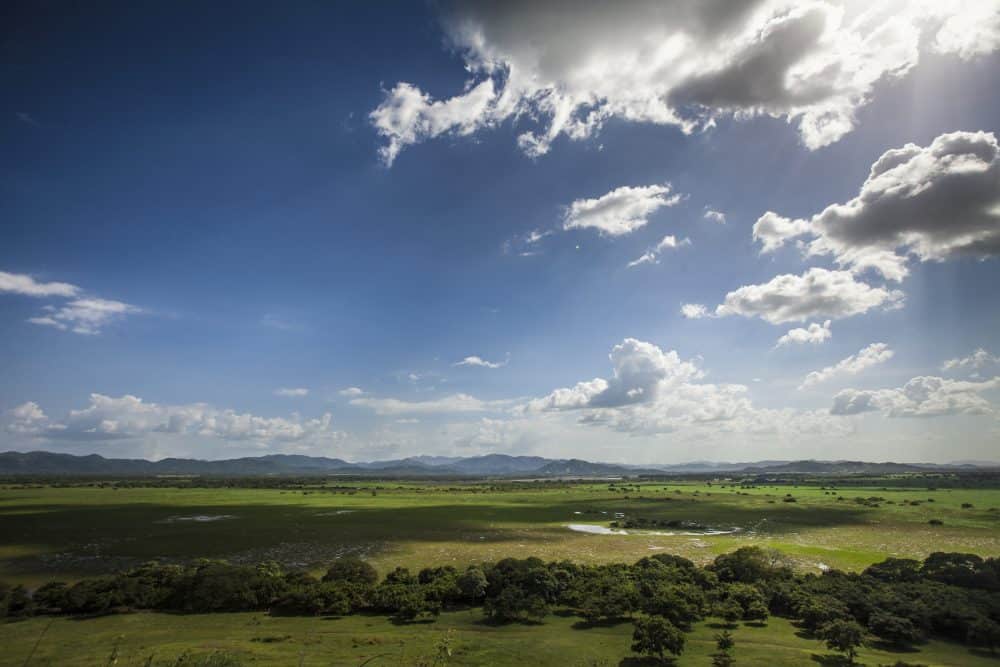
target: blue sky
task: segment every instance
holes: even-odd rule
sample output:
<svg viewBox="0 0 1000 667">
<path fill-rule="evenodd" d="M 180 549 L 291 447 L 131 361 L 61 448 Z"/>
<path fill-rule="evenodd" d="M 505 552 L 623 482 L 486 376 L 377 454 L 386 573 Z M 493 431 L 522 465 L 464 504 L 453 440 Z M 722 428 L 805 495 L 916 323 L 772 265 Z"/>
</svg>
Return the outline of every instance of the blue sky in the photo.
<svg viewBox="0 0 1000 667">
<path fill-rule="evenodd" d="M 295 451 L 358 460 L 425 454 L 471 455 L 490 451 L 634 462 L 819 457 L 942 461 L 993 458 L 1000 435 L 1000 293 L 1000 165 L 995 134 L 1000 131 L 1000 11 L 996 2 L 793 5 L 761 1 L 745 5 L 638 2 L 609 17 L 596 5 L 574 12 L 545 3 L 401 5 L 392 10 L 313 3 L 248 5 L 237 17 L 221 7 L 104 5 L 86 10 L 17 2 L 7 10 L 0 68 L 5 98 L 0 138 L 0 447 L 125 456 L 214 458 Z M 885 35 L 865 12 L 889 12 L 897 24 Z M 868 175 L 887 150 L 893 163 L 874 181 Z M 785 38 L 802 49 L 771 48 Z"/>
</svg>

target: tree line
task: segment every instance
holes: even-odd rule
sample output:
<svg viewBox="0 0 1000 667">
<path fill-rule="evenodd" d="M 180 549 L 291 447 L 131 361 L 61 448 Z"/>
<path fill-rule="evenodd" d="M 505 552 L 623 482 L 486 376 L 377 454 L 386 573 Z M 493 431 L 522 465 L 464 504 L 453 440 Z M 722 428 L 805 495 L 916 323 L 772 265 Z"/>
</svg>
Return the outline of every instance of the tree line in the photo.
<svg viewBox="0 0 1000 667">
<path fill-rule="evenodd" d="M 0 585 L 0 616 L 13 619 L 36 615 L 97 615 L 145 610 L 191 613 L 266 611 L 276 615 L 317 615 L 340 616 L 362 612 L 386 614 L 401 622 L 439 614 L 444 609 L 478 607 L 496 623 L 539 623 L 555 609 L 566 609 L 580 616 L 586 625 L 631 621 L 635 624 L 633 650 L 658 658 L 684 651 L 684 634 L 694 623 L 712 615 L 732 625 L 738 622 L 765 623 L 771 614 L 796 620 L 805 631 L 852 659 L 860 643 L 869 639 L 904 649 L 936 636 L 993 650 L 1000 645 L 1000 559 L 959 553 L 933 553 L 922 561 L 891 557 L 856 574 L 832 570 L 819 574 L 796 574 L 780 552 L 745 546 L 701 568 L 683 557 L 660 553 L 629 564 L 584 565 L 568 561 L 545 562 L 537 558 L 508 558 L 492 563 L 458 568 L 446 566 L 423 569 L 416 573 L 400 567 L 380 576 L 368 562 L 354 557 L 338 559 L 320 578 L 303 571 L 285 571 L 277 562 L 238 566 L 217 560 L 202 560 L 186 565 L 150 563 L 119 574 L 85 579 L 72 583 L 52 581 L 30 591 L 22 586 Z M 714 659 L 723 666 L 731 659 L 731 638 L 720 637 L 720 650 Z"/>
</svg>

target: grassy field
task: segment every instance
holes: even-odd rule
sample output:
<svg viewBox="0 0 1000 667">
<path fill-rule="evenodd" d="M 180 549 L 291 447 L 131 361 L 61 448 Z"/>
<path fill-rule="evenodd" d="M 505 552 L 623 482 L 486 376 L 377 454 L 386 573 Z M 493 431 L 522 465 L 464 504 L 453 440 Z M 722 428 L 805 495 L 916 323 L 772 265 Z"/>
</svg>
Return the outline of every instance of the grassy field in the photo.
<svg viewBox="0 0 1000 667">
<path fill-rule="evenodd" d="M 381 617 L 356 616 L 337 619 L 272 617 L 262 614 L 222 614 L 185 616 L 158 614 L 136 614 L 83 620 L 38 618 L 0 626 L 0 666 L 87 666 L 112 664 L 109 659 L 116 654 L 118 667 L 141 667 L 151 655 L 155 664 L 167 664 L 186 651 L 201 653 L 223 650 L 236 654 L 248 665 L 357 666 L 372 657 L 371 667 L 419 664 L 421 658 L 432 658 L 437 644 L 450 635 L 453 653 L 447 664 L 470 666 L 530 666 L 587 667 L 645 664 L 630 657 L 631 623 L 581 629 L 575 617 L 550 616 L 543 625 L 484 625 L 480 611 L 445 612 L 434 622 L 397 625 Z M 766 627 L 743 625 L 735 630 L 737 665 L 768 667 L 776 664 L 809 667 L 838 663 L 821 642 L 803 637 L 787 620 L 772 617 Z M 892 665 L 899 660 L 926 665 L 997 665 L 999 661 L 986 653 L 958 645 L 934 641 L 907 652 L 892 652 L 868 647 L 861 650 L 858 663 L 870 665 Z M 709 665 L 719 627 L 713 622 L 698 624 L 687 636 L 687 646 L 677 665 Z"/>
<path fill-rule="evenodd" d="M 928 489 L 927 485 L 883 488 L 876 479 L 870 487 L 771 486 L 741 489 L 697 482 L 610 489 L 608 484 L 452 484 L 363 482 L 306 490 L 222 488 L 7 487 L 0 489 L 0 580 L 30 584 L 58 578 L 66 580 L 124 568 L 152 559 L 179 560 L 212 556 L 240 562 L 276 559 L 290 566 L 317 568 L 343 554 L 365 555 L 383 572 L 399 564 L 413 568 L 535 555 L 547 560 L 570 558 L 579 562 L 633 561 L 657 551 L 680 554 L 700 563 L 749 543 L 775 547 L 793 557 L 802 569 L 829 567 L 856 570 L 889 556 L 923 557 L 936 550 L 973 552 L 985 556 L 1000 556 L 1000 489 Z M 569 530 L 568 523 L 608 525 L 617 512 L 631 518 L 691 521 L 718 529 L 740 528 L 733 534 L 705 535 L 682 529 L 630 531 L 628 535 L 592 535 Z M 882 498 L 864 505 L 854 498 Z M 944 522 L 939 526 L 928 525 L 930 518 Z M 782 502 L 789 493 L 797 502 Z"/>
</svg>

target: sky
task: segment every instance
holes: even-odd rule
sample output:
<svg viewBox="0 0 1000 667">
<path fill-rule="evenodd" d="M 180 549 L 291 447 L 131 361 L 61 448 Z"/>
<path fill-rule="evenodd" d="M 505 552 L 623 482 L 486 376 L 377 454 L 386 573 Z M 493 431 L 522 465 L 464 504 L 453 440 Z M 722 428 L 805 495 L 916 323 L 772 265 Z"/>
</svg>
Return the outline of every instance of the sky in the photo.
<svg viewBox="0 0 1000 667">
<path fill-rule="evenodd" d="M 1000 459 L 1000 3 L 995 0 L 851 2 L 639 0 L 631 2 L 322 3 L 145 3 L 4 3 L 0 37 L 0 450 L 41 450 L 120 457 L 215 459 L 286 452 L 364 460 L 497 453 L 633 463 L 819 458 L 940 462 Z"/>
</svg>

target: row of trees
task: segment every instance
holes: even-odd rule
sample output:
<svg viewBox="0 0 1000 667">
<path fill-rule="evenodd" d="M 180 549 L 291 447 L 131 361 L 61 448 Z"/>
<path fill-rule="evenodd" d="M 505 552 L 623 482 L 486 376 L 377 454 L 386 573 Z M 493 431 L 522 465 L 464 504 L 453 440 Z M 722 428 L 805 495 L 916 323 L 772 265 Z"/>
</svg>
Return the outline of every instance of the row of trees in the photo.
<svg viewBox="0 0 1000 667">
<path fill-rule="evenodd" d="M 733 624 L 739 621 L 763 623 L 772 614 L 799 620 L 801 627 L 851 657 L 865 635 L 902 648 L 934 635 L 994 648 L 1000 644 L 1000 561 L 967 554 L 935 553 L 923 561 L 890 558 L 857 574 L 829 571 L 820 575 L 796 575 L 780 553 L 746 546 L 701 568 L 681 557 L 660 553 L 632 564 L 586 565 L 565 561 L 547 563 L 537 558 L 513 559 L 459 569 L 449 566 L 424 569 L 415 574 L 400 567 L 381 577 L 369 563 L 356 558 L 340 558 L 320 579 L 301 571 L 285 571 L 273 561 L 252 566 L 205 560 L 186 566 L 151 563 L 118 575 L 85 579 L 75 583 L 50 582 L 29 593 L 25 588 L 0 585 L 0 614 L 11 617 L 45 614 L 95 615 L 140 610 L 159 610 L 190 613 L 267 610 L 274 614 L 342 616 L 362 611 L 384 613 L 403 621 L 439 614 L 442 609 L 478 606 L 494 622 L 539 622 L 555 608 L 569 609 L 591 624 L 634 621 L 636 650 L 653 655 L 683 651 L 683 633 L 709 615 Z M 719 661 L 724 662 L 727 651 L 720 648 Z"/>
</svg>

